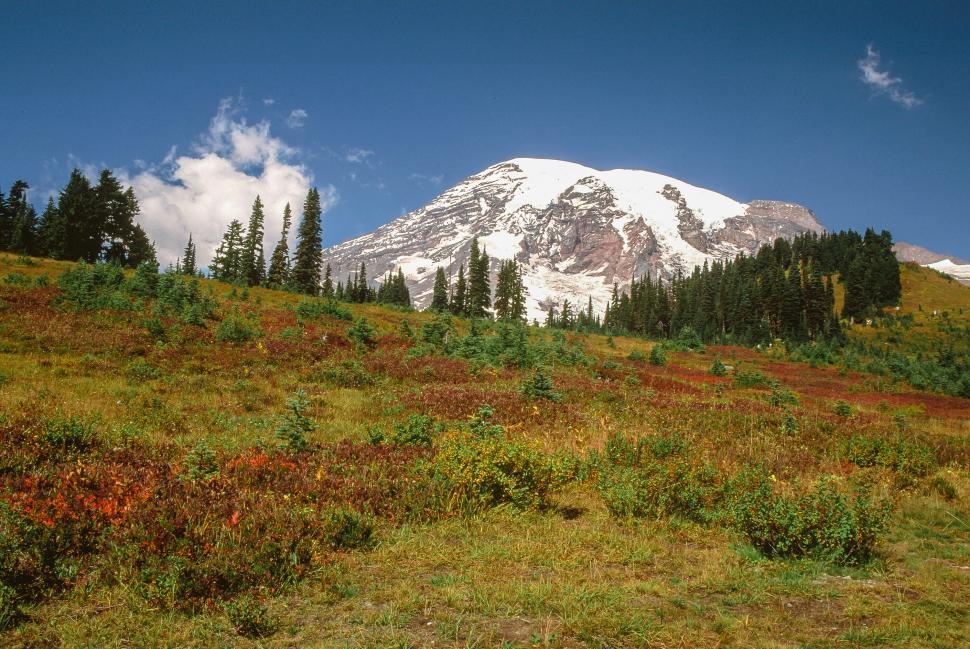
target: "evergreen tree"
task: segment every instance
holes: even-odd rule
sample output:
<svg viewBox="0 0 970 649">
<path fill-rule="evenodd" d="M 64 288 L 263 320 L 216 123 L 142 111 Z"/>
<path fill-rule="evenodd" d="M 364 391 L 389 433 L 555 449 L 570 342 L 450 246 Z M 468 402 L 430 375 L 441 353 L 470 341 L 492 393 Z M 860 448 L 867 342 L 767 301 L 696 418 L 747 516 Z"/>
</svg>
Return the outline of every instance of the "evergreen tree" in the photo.
<svg viewBox="0 0 970 649">
<path fill-rule="evenodd" d="M 23 254 L 37 254 L 37 217 L 35 209 L 27 200 L 27 191 L 30 187 L 26 182 L 18 180 L 12 186 L 5 202 L 0 192 L 0 248 Z"/>
<path fill-rule="evenodd" d="M 292 218 L 290 205 L 288 202 L 284 208 L 282 229 L 279 241 L 273 251 L 266 279 L 268 286 L 281 287 L 287 284 L 289 270 L 288 235 Z M 331 282 L 329 293 L 332 295 L 333 287 Z M 327 279 L 329 279 L 329 265 L 328 272 Z"/>
<path fill-rule="evenodd" d="M 74 169 L 71 174 L 68 183 L 59 195 L 56 217 L 59 222 L 49 233 L 50 243 L 50 255 L 57 259 L 97 261 L 100 251 L 100 241 L 96 234 L 98 230 L 95 211 L 97 197 L 89 181 L 78 169 Z"/>
<path fill-rule="evenodd" d="M 455 286 L 455 291 L 452 297 L 450 308 L 452 313 L 457 316 L 462 316 L 467 315 L 467 292 L 464 265 L 460 265 L 458 275 Z"/>
<path fill-rule="evenodd" d="M 325 267 L 324 275 L 321 294 L 326 298 L 331 299 L 335 298 L 335 288 L 333 283 L 331 265 L 328 263 Z"/>
<path fill-rule="evenodd" d="M 512 286 L 509 317 L 513 321 L 525 321 L 527 313 L 526 308 L 526 300 L 528 292 L 524 284 L 524 280 L 523 275 L 524 271 L 522 265 L 513 260 L 514 270 L 510 277 L 510 282 L 512 282 Z"/>
<path fill-rule="evenodd" d="M 243 272 L 243 258 L 245 241 L 244 236 L 244 228 L 238 220 L 234 219 L 230 223 L 220 245 L 215 252 L 210 267 L 212 276 L 216 279 L 232 283 L 245 279 Z"/>
<path fill-rule="evenodd" d="M 94 187 L 95 203 L 94 211 L 89 221 L 87 233 L 89 253 L 94 259 L 102 258 L 107 261 L 122 265 L 127 264 L 128 250 L 138 208 L 133 192 L 129 195 L 110 170 L 104 169 L 99 176 L 99 183 Z"/>
<path fill-rule="evenodd" d="M 181 272 L 186 275 L 194 275 L 197 273 L 196 262 L 196 246 L 190 233 L 180 264 Z"/>
<path fill-rule="evenodd" d="M 132 229 L 127 248 L 127 266 L 136 268 L 146 262 L 151 264 L 156 268 L 158 264 L 155 247 L 140 224 L 135 223 Z M 129 189 L 133 201 L 133 192 Z"/>
<path fill-rule="evenodd" d="M 53 197 L 49 197 L 47 205 L 40 218 L 37 229 L 37 242 L 36 247 L 39 254 L 57 258 L 54 252 L 54 247 L 58 241 L 62 240 L 62 234 L 56 231 L 64 226 L 63 222 L 59 217 Z"/>
<path fill-rule="evenodd" d="M 468 279 L 467 312 L 470 317 L 484 317 L 488 315 L 487 309 L 491 306 L 491 293 L 489 275 L 489 259 L 485 251 L 479 252 L 478 237 L 473 237 L 471 244 L 469 256 Z"/>
<path fill-rule="evenodd" d="M 515 272 L 514 261 L 501 261 L 496 284 L 494 303 L 496 318 L 501 321 L 506 321 L 511 319 L 511 306 L 514 276 Z"/>
<path fill-rule="evenodd" d="M 430 310 L 438 312 L 444 312 L 448 310 L 448 284 L 445 273 L 443 268 L 439 266 L 437 269 L 434 283 L 432 301 L 430 306 Z"/>
<path fill-rule="evenodd" d="M 262 284 L 265 278 L 265 261 L 263 245 L 265 218 L 261 198 L 257 195 L 253 204 L 242 252 L 242 276 L 250 286 L 257 286 Z"/>
<path fill-rule="evenodd" d="M 297 244 L 291 276 L 291 283 L 294 289 L 305 294 L 316 295 L 319 291 L 322 267 L 322 240 L 321 211 L 319 194 L 317 188 L 310 188 L 305 201 L 302 220 L 297 235 Z"/>
</svg>

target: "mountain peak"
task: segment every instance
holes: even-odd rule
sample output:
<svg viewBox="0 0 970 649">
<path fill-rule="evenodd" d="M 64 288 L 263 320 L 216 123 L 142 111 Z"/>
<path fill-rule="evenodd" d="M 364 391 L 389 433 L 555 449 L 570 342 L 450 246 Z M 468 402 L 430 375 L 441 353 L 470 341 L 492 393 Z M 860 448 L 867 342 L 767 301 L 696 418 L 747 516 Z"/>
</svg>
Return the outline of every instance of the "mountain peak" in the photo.
<svg viewBox="0 0 970 649">
<path fill-rule="evenodd" d="M 451 187 L 422 208 L 394 220 L 375 231 L 325 250 L 324 257 L 338 276 L 352 272 L 362 260 L 376 277 L 399 267 L 416 289 L 412 291 L 417 307 L 429 302 L 436 267 L 441 266 L 453 277 L 466 261 L 471 238 L 477 235 L 497 267 L 498 260 L 514 258 L 524 266 L 524 280 L 529 292 L 529 318 L 540 318 L 548 308 L 568 298 L 573 304 L 592 298 L 597 309 L 604 309 L 614 283 L 625 286 L 633 277 L 648 273 L 665 279 L 711 260 L 731 258 L 741 252 L 753 254 L 763 243 L 809 231 L 824 231 L 811 211 L 797 204 L 762 200 L 745 203 L 663 174 L 633 169 L 598 170 L 572 162 L 538 158 L 515 158 L 493 165 Z"/>
</svg>

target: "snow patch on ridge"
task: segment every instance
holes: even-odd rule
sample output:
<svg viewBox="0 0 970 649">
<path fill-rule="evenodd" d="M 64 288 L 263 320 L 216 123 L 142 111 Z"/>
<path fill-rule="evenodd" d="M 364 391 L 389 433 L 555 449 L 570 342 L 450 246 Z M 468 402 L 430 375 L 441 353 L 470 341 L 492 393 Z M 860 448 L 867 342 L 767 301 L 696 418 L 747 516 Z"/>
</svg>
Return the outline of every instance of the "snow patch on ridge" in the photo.
<svg viewBox="0 0 970 649">
<path fill-rule="evenodd" d="M 950 258 L 946 258 L 939 261 L 926 265 L 930 268 L 947 274 L 963 282 L 970 281 L 970 264 L 956 264 Z"/>
</svg>

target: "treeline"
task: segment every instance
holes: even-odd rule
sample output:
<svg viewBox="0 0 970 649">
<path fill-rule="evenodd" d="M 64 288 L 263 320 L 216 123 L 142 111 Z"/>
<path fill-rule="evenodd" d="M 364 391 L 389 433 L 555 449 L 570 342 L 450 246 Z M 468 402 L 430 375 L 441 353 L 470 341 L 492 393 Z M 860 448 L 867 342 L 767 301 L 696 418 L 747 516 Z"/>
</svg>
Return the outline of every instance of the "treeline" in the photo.
<svg viewBox="0 0 970 649">
<path fill-rule="evenodd" d="M 478 237 L 473 237 L 470 246 L 467 276 L 464 264 L 460 264 L 456 280 L 453 286 L 442 267 L 437 268 L 429 309 L 441 313 L 449 312 L 453 315 L 474 318 L 493 318 L 503 322 L 523 322 L 526 318 L 526 298 L 528 293 L 523 280 L 523 268 L 514 260 L 500 261 L 493 302 L 490 271 L 491 261 L 486 251 L 480 248 Z"/>
<path fill-rule="evenodd" d="M 42 256 L 62 260 L 104 261 L 133 268 L 146 261 L 156 263 L 155 249 L 136 219 L 140 209 L 133 190 L 123 186 L 109 170 L 102 170 L 95 186 L 76 168 L 71 174 L 68 183 L 59 193 L 56 200 L 49 198 L 45 210 L 39 217 L 27 198 L 29 185 L 20 179 L 12 185 L 6 197 L 0 191 L 0 249 L 27 255 Z"/>
<path fill-rule="evenodd" d="M 292 224 L 292 211 L 288 202 L 284 208 L 282 230 L 267 265 L 264 250 L 264 234 L 265 210 L 260 197 L 256 196 L 246 227 L 238 220 L 231 221 L 209 265 L 210 277 L 231 283 L 286 290 L 332 299 L 357 303 L 375 302 L 409 307 L 411 303 L 410 294 L 402 271 L 387 274 L 379 288 L 375 290 L 368 282 L 365 265 L 361 263 L 358 271 L 348 277 L 346 283 L 339 282 L 334 286 L 331 266 L 322 264 L 322 236 L 320 196 L 317 188 L 310 188 L 304 203 L 303 217 L 297 232 L 296 249 L 291 260 L 288 244 L 289 231 Z M 191 233 L 182 256 L 175 270 L 188 274 L 199 272 L 195 265 L 196 250 Z"/>
<path fill-rule="evenodd" d="M 549 310 L 547 326 L 662 338 L 675 336 L 688 326 L 706 342 L 732 342 L 751 344 L 777 338 L 796 341 L 843 338 L 835 307 L 834 280 L 842 281 L 845 297 L 842 317 L 859 318 L 876 313 L 880 308 L 898 303 L 901 293 L 899 266 L 892 249 L 892 235 L 887 231 L 877 234 L 869 228 L 864 235 L 851 231 L 828 234 L 805 233 L 789 241 L 781 238 L 761 248 L 755 256 L 740 255 L 733 261 L 706 263 L 687 276 L 678 276 L 666 283 L 647 276 L 633 280 L 628 290 L 620 292 L 616 286 L 602 319 L 593 313 L 591 300 L 585 310 L 576 310 L 566 300 L 559 311 Z"/>
</svg>

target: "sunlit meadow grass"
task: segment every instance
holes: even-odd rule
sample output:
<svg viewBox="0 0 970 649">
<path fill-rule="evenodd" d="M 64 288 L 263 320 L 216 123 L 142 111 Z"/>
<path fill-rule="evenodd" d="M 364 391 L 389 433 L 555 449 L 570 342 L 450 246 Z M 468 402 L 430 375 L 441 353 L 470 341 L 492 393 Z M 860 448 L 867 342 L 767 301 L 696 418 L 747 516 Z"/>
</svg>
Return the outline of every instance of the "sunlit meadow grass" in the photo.
<svg viewBox="0 0 970 649">
<path fill-rule="evenodd" d="M 589 363 L 555 365 L 548 370 L 561 402 L 529 398 L 519 389 L 532 370 L 489 366 L 439 355 L 414 357 L 400 333 L 402 318 L 418 333 L 430 315 L 351 305 L 354 317 L 365 316 L 380 337 L 373 351 L 356 350 L 345 335 L 350 323 L 327 316 L 300 324 L 293 310 L 297 295 L 252 288 L 244 301 L 229 286 L 207 281 L 225 311 L 231 302 L 256 315 L 262 336 L 240 343 L 217 342 L 215 320 L 198 327 L 167 321 L 162 341 L 143 326 L 144 313 L 80 312 L 54 305 L 56 277 L 71 264 L 0 256 L 0 419 L 6 432 L 0 499 L 36 516 L 91 517 L 121 548 L 138 537 L 149 560 L 79 548 L 72 574 L 59 574 L 48 594 L 21 601 L 22 616 L 0 639 L 5 646 L 625 647 L 841 647 L 860 646 L 955 647 L 967 644 L 970 618 L 970 400 L 919 391 L 869 374 L 791 362 L 779 351 L 710 346 L 702 352 L 669 352 L 666 367 L 649 364 L 650 341 L 567 334 L 584 349 Z M 619 518 L 611 516 L 595 487 L 596 459 L 615 432 L 637 438 L 677 438 L 689 460 L 708 464 L 726 478 L 757 464 L 783 494 L 796 493 L 827 474 L 846 487 L 864 480 L 896 507 L 873 560 L 855 568 L 816 557 L 767 559 L 727 522 L 702 524 L 675 517 Z M 421 469 L 438 451 L 368 442 L 415 413 L 433 416 L 446 436 L 461 434 L 484 403 L 508 440 L 547 453 L 569 453 L 582 463 L 576 476 L 539 511 L 506 505 L 469 512 L 433 508 Z M 261 560 L 266 571 L 233 588 L 253 594 L 275 627 L 264 637 L 243 637 L 230 620 L 220 598 L 198 592 L 190 607 L 165 598 L 170 555 L 201 562 L 204 553 L 180 544 L 178 533 L 151 528 L 155 511 L 192 520 L 191 535 L 227 561 L 209 570 L 230 576 Z M 906 267 L 902 311 L 916 317 L 913 335 L 939 336 L 931 311 L 948 308 L 957 319 L 970 291 L 922 269 Z M 849 439 L 896 440 L 900 435 L 930 450 L 934 466 L 908 482 L 890 465 L 858 466 L 847 458 Z M 313 424 L 303 456 L 278 451 L 276 432 L 286 399 L 303 388 Z M 333 506 L 350 507 L 373 517 L 373 542 L 355 549 L 326 544 L 325 520 Z M 54 452 L 41 444 L 47 422 L 75 420 L 92 423 L 98 435 L 93 450 Z M 733 369 L 758 370 L 796 398 L 773 399 L 771 387 L 738 387 L 732 377 L 709 374 L 715 357 Z M 212 449 L 219 473 L 211 482 L 185 483 L 186 460 L 201 441 Z M 256 556 L 273 535 L 294 543 L 295 563 L 289 568 Z M 1 281 L 10 272 L 29 276 L 35 285 Z M 90 496 L 55 507 L 57 494 Z M 201 580 L 191 588 L 225 589 L 229 585 Z M 32 482 L 17 472 L 20 461 L 30 461 Z M 885 333 L 861 327 L 852 336 L 877 337 Z M 174 548 L 152 552 L 166 537 Z M 49 286 L 35 284 L 46 273 Z"/>
</svg>

